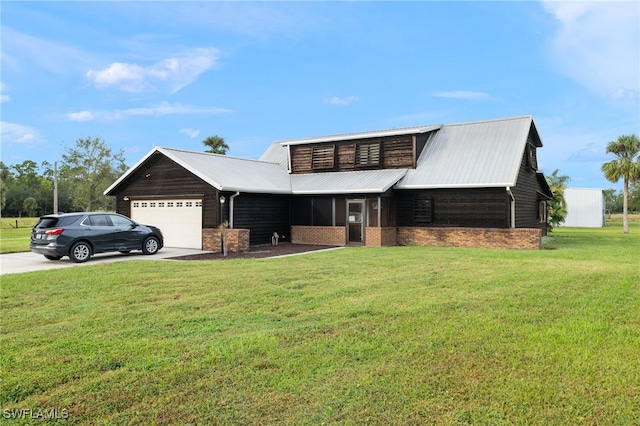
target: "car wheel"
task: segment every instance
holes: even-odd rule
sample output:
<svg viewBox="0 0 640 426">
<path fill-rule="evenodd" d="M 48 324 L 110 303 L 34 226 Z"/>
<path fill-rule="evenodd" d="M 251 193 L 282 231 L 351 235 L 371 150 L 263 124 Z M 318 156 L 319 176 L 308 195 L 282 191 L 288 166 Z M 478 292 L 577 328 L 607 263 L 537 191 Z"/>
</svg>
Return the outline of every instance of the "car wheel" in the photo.
<svg viewBox="0 0 640 426">
<path fill-rule="evenodd" d="M 49 260 L 56 261 L 61 259 L 62 257 L 63 256 L 46 255 L 44 255 L 45 258 Z"/>
<path fill-rule="evenodd" d="M 159 240 L 155 237 L 151 236 L 146 239 L 143 244 L 142 248 L 142 252 L 147 255 L 149 255 L 156 254 L 159 250 L 160 245 L 159 244 Z"/>
<path fill-rule="evenodd" d="M 81 263 L 85 262 L 90 258 L 91 254 L 91 248 L 89 244 L 85 242 L 79 242 L 74 244 L 71 249 L 69 255 L 70 259 L 77 263 Z"/>
</svg>

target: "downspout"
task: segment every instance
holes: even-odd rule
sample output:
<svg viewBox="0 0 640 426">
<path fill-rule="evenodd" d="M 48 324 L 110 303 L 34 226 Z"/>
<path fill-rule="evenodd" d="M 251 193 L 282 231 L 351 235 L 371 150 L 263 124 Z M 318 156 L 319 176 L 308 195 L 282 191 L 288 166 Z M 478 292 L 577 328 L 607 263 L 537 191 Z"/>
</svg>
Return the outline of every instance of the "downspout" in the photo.
<svg viewBox="0 0 640 426">
<path fill-rule="evenodd" d="M 230 196 L 230 201 L 229 222 L 229 228 L 232 229 L 234 228 L 234 199 L 241 194 L 238 190 L 236 193 Z"/>
<path fill-rule="evenodd" d="M 515 198 L 511 189 L 512 188 L 508 186 L 507 185 L 506 190 L 509 195 L 511 199 L 510 208 L 511 212 L 510 223 L 511 221 L 510 226 L 511 228 L 515 228 L 516 213 L 515 206 L 515 202 L 516 202 Z"/>
</svg>

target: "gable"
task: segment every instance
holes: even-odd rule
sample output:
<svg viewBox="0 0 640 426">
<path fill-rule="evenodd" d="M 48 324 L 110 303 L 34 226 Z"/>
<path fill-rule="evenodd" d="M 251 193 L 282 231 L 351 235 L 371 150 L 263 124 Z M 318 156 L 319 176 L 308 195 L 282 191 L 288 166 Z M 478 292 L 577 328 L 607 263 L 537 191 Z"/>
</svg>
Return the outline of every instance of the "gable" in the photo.
<svg viewBox="0 0 640 426">
<path fill-rule="evenodd" d="M 443 125 L 436 135 L 428 141 L 422 152 L 415 170 L 409 170 L 404 178 L 395 187 L 403 189 L 496 187 L 506 187 L 515 185 L 533 121 L 531 116 L 508 119 L 449 125 Z"/>
</svg>

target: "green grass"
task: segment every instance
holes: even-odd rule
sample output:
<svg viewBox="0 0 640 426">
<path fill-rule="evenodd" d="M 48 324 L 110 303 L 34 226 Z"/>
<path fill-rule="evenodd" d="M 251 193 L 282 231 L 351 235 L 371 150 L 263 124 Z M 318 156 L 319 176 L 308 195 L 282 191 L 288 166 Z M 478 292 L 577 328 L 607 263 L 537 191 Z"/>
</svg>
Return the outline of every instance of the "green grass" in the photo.
<svg viewBox="0 0 640 426">
<path fill-rule="evenodd" d="M 9 253 L 22 252 L 29 251 L 29 242 L 31 229 L 37 222 L 39 218 L 2 218 L 0 224 L 0 254 Z"/>
<path fill-rule="evenodd" d="M 353 248 L 279 259 L 216 261 L 133 261 L 2 276 L 1 395 L 4 414 L 21 409 L 65 409 L 68 424 L 381 424 L 535 425 L 640 424 L 640 223 L 635 222 L 629 235 L 622 234 L 620 223 L 600 229 L 556 229 L 540 251 L 519 251 L 417 247 Z M 28 417 L 11 424 L 33 423 Z"/>
</svg>

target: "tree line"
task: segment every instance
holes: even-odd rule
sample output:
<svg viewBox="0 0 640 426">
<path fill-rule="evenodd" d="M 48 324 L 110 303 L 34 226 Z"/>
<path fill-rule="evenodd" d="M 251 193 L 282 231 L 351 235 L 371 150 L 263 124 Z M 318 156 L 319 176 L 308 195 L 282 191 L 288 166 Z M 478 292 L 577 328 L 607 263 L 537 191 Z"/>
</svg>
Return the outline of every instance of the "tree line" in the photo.
<svg viewBox="0 0 640 426">
<path fill-rule="evenodd" d="M 57 183 L 58 212 L 91 211 L 115 211 L 115 198 L 102 195 L 104 191 L 127 170 L 122 149 L 114 153 L 100 137 L 97 138 L 80 138 L 73 148 L 67 148 L 62 156 L 62 161 L 56 165 L 46 161 L 39 164 L 30 160 L 26 160 L 19 164 L 9 165 L 0 162 L 0 209 L 3 217 L 33 217 L 54 212 L 54 182 Z M 229 148 L 222 137 L 215 135 L 202 140 L 207 152 L 225 156 Z"/>
<path fill-rule="evenodd" d="M 58 204 L 58 211 L 63 212 L 100 210 L 111 211 L 115 209 L 115 200 L 101 193 L 127 170 L 122 150 L 114 153 L 101 138 L 84 138 L 78 140 L 73 148 L 66 149 L 61 162 L 56 165 L 46 161 L 39 164 L 28 159 L 19 164 L 9 165 L 0 162 L 0 205 L 3 217 L 32 217 L 54 212 L 54 182 L 57 182 Z"/>
</svg>

